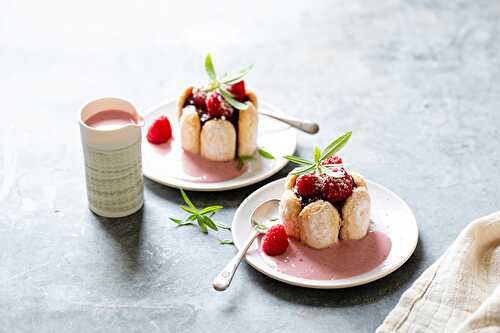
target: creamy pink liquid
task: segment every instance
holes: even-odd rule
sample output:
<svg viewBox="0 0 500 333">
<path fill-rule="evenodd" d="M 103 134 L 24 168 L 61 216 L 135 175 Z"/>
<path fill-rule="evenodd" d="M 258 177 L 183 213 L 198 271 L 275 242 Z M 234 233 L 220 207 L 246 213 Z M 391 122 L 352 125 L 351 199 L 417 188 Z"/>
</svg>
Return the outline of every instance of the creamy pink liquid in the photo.
<svg viewBox="0 0 500 333">
<path fill-rule="evenodd" d="M 136 119 L 134 115 L 122 110 L 108 109 L 110 110 L 104 110 L 97 113 L 88 118 L 84 123 L 89 126 L 94 128 L 107 130 L 114 129 L 125 126 L 131 124 L 136 123 Z"/>
<path fill-rule="evenodd" d="M 143 148 L 146 153 L 144 157 L 148 159 L 147 163 L 157 169 L 156 173 L 163 173 L 167 176 L 189 181 L 203 183 L 219 182 L 233 179 L 240 176 L 247 171 L 247 167 L 237 170 L 237 161 L 220 162 L 216 162 L 205 159 L 198 155 L 184 152 L 180 145 L 180 140 L 175 139 L 180 137 L 178 126 L 177 122 L 171 122 L 173 133 L 173 139 L 166 143 L 158 145 L 151 144 L 145 140 L 145 145 Z"/>
<path fill-rule="evenodd" d="M 284 254 L 277 256 L 269 256 L 264 253 L 261 247 L 261 242 L 259 237 L 259 251 L 264 260 L 281 272 L 290 275 L 302 278 L 321 280 L 328 280 L 348 278 L 368 272 L 383 263 L 389 254 L 392 244 L 390 239 L 386 234 L 376 231 L 368 233 L 362 240 L 347 240 L 341 241 L 328 248 L 320 250 L 313 249 L 292 238 L 289 239 L 289 246 L 287 250 Z"/>
<path fill-rule="evenodd" d="M 183 171 L 188 175 L 195 178 L 200 182 L 219 182 L 235 178 L 244 173 L 245 169 L 237 170 L 237 161 L 216 162 L 205 159 L 198 155 L 190 154 L 184 152 L 181 157 Z"/>
</svg>

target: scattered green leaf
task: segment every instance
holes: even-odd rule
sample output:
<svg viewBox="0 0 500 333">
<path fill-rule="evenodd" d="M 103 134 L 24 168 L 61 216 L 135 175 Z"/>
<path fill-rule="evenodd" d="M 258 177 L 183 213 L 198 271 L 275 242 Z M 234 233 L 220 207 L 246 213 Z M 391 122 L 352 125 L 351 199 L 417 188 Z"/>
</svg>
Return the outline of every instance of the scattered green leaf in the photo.
<svg viewBox="0 0 500 333">
<path fill-rule="evenodd" d="M 213 221 L 212 217 L 215 213 L 224 207 L 220 205 L 215 205 L 206 207 L 200 210 L 193 204 L 183 189 L 180 189 L 181 195 L 187 206 L 183 205 L 179 205 L 181 209 L 190 214 L 187 218 L 183 220 L 171 217 L 169 219 L 178 226 L 192 224 L 196 221 L 199 227 L 199 230 L 204 233 L 208 233 L 208 229 L 211 229 L 217 232 L 219 227 L 230 230 L 230 227 L 222 224 L 219 224 Z"/>
<path fill-rule="evenodd" d="M 238 159 L 237 169 L 240 170 L 244 167 L 245 162 L 249 160 L 253 160 L 256 158 L 252 155 L 242 155 L 244 156 L 239 156 Z"/>
<path fill-rule="evenodd" d="M 234 245 L 234 244 L 233 240 L 229 239 L 225 239 L 223 240 L 219 240 L 219 243 L 222 245 Z"/>
<path fill-rule="evenodd" d="M 272 154 L 268 152 L 263 149 L 258 149 L 257 151 L 259 155 L 263 157 L 263 158 L 270 159 L 275 159 L 275 158 Z"/>
<path fill-rule="evenodd" d="M 216 223 L 217 227 L 221 229 L 230 230 L 231 230 L 231 226 L 229 226 L 225 224 L 220 223 Z"/>
</svg>

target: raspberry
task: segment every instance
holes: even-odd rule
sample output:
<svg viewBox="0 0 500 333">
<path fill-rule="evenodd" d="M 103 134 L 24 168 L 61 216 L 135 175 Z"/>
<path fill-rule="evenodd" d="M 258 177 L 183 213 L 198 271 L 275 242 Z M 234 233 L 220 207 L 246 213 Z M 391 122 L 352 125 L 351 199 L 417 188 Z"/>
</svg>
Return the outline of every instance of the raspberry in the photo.
<svg viewBox="0 0 500 333">
<path fill-rule="evenodd" d="M 227 102 L 223 99 L 222 100 L 220 105 L 221 111 L 221 116 L 223 116 L 230 119 L 233 113 L 233 107 Z"/>
<path fill-rule="evenodd" d="M 217 92 L 213 92 L 209 93 L 206 99 L 207 110 L 208 112 L 209 117 L 218 117 L 222 116 L 222 112 L 221 103 L 223 100 L 222 96 Z"/>
<path fill-rule="evenodd" d="M 309 197 L 314 195 L 317 194 L 318 190 L 318 178 L 316 175 L 312 174 L 306 174 L 298 177 L 296 181 L 296 187 L 298 194 L 304 197 Z"/>
<path fill-rule="evenodd" d="M 242 80 L 230 86 L 227 90 L 233 94 L 233 95 L 238 101 L 243 102 L 245 101 L 246 97 L 246 93 L 245 84 L 243 80 Z"/>
<path fill-rule="evenodd" d="M 147 134 L 147 140 L 151 143 L 155 144 L 159 144 L 167 142 L 172 136 L 172 130 L 170 122 L 166 116 L 161 116 L 156 119 L 150 127 Z"/>
<path fill-rule="evenodd" d="M 322 186 L 321 192 L 324 199 L 332 203 L 335 203 L 344 200 L 351 195 L 353 188 L 353 181 L 351 176 L 342 168 L 341 171 L 345 174 L 341 177 L 337 177 L 326 175 L 324 176 L 324 180 Z"/>
<path fill-rule="evenodd" d="M 288 247 L 288 237 L 285 228 L 282 224 L 278 224 L 271 227 L 264 236 L 263 239 L 262 248 L 265 253 L 271 256 L 279 255 L 284 253 Z"/>
<path fill-rule="evenodd" d="M 196 107 L 197 108 L 201 109 L 206 110 L 206 103 L 207 93 L 201 89 L 199 88 L 194 88 L 192 93 L 193 97 L 194 104 Z"/>
<path fill-rule="evenodd" d="M 343 162 L 341 157 L 337 155 L 333 155 L 331 156 L 325 160 L 321 162 L 322 165 L 333 164 L 342 164 Z"/>
</svg>

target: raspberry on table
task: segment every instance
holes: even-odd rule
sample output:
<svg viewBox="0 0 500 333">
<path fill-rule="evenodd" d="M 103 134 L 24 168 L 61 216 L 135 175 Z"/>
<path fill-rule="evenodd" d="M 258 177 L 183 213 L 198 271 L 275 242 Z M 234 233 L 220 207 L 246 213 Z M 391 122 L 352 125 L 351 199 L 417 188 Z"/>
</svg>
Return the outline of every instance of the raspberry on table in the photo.
<svg viewBox="0 0 500 333">
<path fill-rule="evenodd" d="M 162 115 L 154 121 L 148 130 L 147 136 L 147 140 L 151 143 L 155 144 L 159 144 L 164 143 L 171 139 L 172 135 L 172 130 L 171 125 L 167 117 Z"/>
</svg>

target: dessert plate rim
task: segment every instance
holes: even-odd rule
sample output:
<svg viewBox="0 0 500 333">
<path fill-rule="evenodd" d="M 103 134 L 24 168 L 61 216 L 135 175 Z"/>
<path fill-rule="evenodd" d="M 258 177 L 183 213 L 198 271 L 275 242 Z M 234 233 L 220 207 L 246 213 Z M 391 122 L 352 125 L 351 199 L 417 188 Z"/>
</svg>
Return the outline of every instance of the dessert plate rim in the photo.
<svg viewBox="0 0 500 333">
<path fill-rule="evenodd" d="M 276 156 L 274 164 L 271 168 L 260 171 L 255 175 L 245 179 L 239 177 L 225 181 L 208 183 L 197 182 L 171 177 L 159 177 L 153 172 L 151 172 L 145 163 L 145 158 L 143 158 L 143 173 L 146 178 L 163 185 L 175 188 L 180 188 L 187 190 L 205 192 L 226 191 L 240 188 L 252 185 L 273 176 L 286 166 L 288 162 L 286 159 Z M 143 116 L 145 122 L 149 121 L 151 116 L 163 108 L 174 107 L 177 102 L 176 98 L 167 99 L 148 109 Z M 290 126 L 283 124 L 290 133 L 290 139 L 283 143 L 287 145 L 287 154 L 293 154 L 296 148 L 297 135 L 295 130 Z M 259 107 L 263 107 L 272 111 L 277 114 L 284 114 L 280 109 L 264 101 L 259 101 Z M 147 132 L 147 128 L 142 133 L 143 145 L 150 144 L 145 137 Z M 260 117 L 269 121 L 276 122 L 278 121 L 265 117 Z M 175 121 L 172 117 L 168 116 L 170 121 Z M 144 157 L 144 150 L 142 153 Z"/>
<path fill-rule="evenodd" d="M 402 266 L 411 256 L 414 252 L 418 243 L 419 233 L 415 217 L 411 209 L 405 201 L 392 191 L 381 185 L 365 178 L 371 194 L 371 189 L 376 189 L 385 193 L 401 208 L 398 213 L 405 213 L 405 218 L 403 223 L 409 232 L 409 240 L 405 240 L 401 250 L 401 243 L 398 248 L 394 248 L 395 239 L 392 239 L 391 234 L 388 235 L 393 243 L 389 257 L 396 254 L 396 259 L 387 266 L 384 263 L 378 267 L 366 273 L 348 278 L 331 280 L 320 280 L 301 278 L 290 275 L 280 272 L 266 263 L 258 252 L 254 243 L 245 256 L 246 262 L 258 271 L 276 280 L 289 284 L 302 287 L 318 289 L 336 289 L 354 287 L 372 282 L 390 274 Z M 276 191 L 276 187 L 283 189 L 286 178 L 281 178 L 265 185 L 248 196 L 240 205 L 234 215 L 232 223 L 232 236 L 235 246 L 239 249 L 244 243 L 250 232 L 250 228 L 243 227 L 245 223 L 250 225 L 249 219 L 251 214 L 250 210 L 259 205 L 263 201 L 271 199 L 280 199 L 271 193 Z M 376 195 L 371 197 L 373 201 L 377 200 Z M 398 253 L 392 253 L 392 251 L 398 251 Z"/>
</svg>

